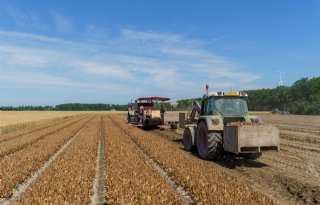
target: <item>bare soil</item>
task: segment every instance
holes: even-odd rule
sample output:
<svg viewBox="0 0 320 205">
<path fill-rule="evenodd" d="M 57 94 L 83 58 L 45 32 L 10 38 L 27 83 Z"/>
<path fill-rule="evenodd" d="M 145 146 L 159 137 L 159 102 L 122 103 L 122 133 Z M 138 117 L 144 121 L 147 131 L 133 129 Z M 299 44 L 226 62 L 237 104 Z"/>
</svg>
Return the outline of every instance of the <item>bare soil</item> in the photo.
<svg viewBox="0 0 320 205">
<path fill-rule="evenodd" d="M 280 130 L 281 144 L 280 152 L 269 151 L 263 153 L 261 157 L 255 160 L 251 160 L 236 156 L 225 155 L 218 160 L 209 162 L 217 164 L 227 173 L 243 182 L 253 189 L 270 196 L 282 204 L 320 204 L 320 116 L 277 115 L 266 115 L 262 117 L 265 123 L 273 124 L 278 126 Z M 160 129 L 150 130 L 149 132 L 173 142 L 176 143 L 177 149 L 183 149 L 182 142 L 182 135 L 183 129 L 174 130 L 161 128 Z M 194 153 L 192 154 L 196 157 L 199 157 Z"/>
<path fill-rule="evenodd" d="M 255 160 L 250 160 L 234 155 L 226 154 L 216 161 L 209 161 L 201 160 L 196 153 L 190 153 L 184 150 L 182 143 L 183 129 L 173 130 L 166 126 L 151 130 L 143 130 L 127 125 L 124 115 L 113 114 L 104 117 L 106 122 L 96 116 L 94 121 L 94 115 L 56 122 L 51 122 L 45 125 L 39 125 L 32 128 L 5 134 L 0 134 L 0 139 L 3 139 L 2 144 L 12 142 L 17 151 L 0 159 L 0 204 L 7 198 L 11 196 L 14 189 L 32 173 L 39 168 L 76 133 L 83 127 L 87 126 L 82 134 L 51 164 L 27 190 L 16 203 L 21 204 L 25 200 L 29 202 L 44 198 L 38 197 L 47 189 L 47 203 L 67 201 L 71 203 L 76 201 L 89 202 L 93 192 L 94 177 L 97 166 L 97 151 L 99 138 L 105 136 L 105 169 L 104 187 L 106 186 L 105 200 L 110 204 L 117 202 L 143 204 L 165 204 L 169 203 L 181 204 L 185 202 L 164 176 L 160 174 L 151 161 L 162 169 L 175 184 L 183 187 L 196 203 L 205 204 L 320 204 L 320 116 L 272 115 L 262 115 L 263 121 L 280 127 L 281 147 L 279 152 L 272 151 L 264 152 L 261 157 Z M 23 142 L 16 139 L 37 139 L 39 135 L 46 137 L 24 146 L 19 145 Z M 63 190 L 64 195 L 57 192 L 51 192 L 53 188 L 57 190 Z M 79 189 L 78 183 L 83 181 L 86 185 Z M 77 194 L 82 197 L 74 199 Z M 101 136 L 102 129 L 106 132 Z"/>
</svg>

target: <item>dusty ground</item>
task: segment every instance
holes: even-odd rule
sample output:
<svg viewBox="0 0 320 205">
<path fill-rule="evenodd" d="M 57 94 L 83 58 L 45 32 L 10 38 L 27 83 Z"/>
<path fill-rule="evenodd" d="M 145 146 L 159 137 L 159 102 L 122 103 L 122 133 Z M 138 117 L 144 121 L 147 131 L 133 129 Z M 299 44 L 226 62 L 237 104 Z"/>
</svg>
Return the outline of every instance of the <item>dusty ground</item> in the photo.
<svg viewBox="0 0 320 205">
<path fill-rule="evenodd" d="M 267 152 L 263 153 L 262 157 L 256 160 L 250 160 L 237 157 L 225 156 L 219 160 L 211 163 L 218 164 L 226 172 L 242 181 L 254 189 L 266 194 L 277 200 L 282 204 L 320 204 L 320 116 L 274 115 L 262 115 L 264 122 L 279 126 L 281 137 L 281 148 L 280 152 Z M 176 143 L 178 148 L 182 148 L 181 140 L 182 136 L 182 129 L 174 130 L 160 128 L 155 130 L 149 131 L 159 136 Z"/>
<path fill-rule="evenodd" d="M 281 134 L 281 152 L 265 152 L 258 160 L 250 160 L 235 156 L 226 155 L 215 161 L 200 160 L 196 153 L 185 152 L 181 143 L 183 129 L 173 130 L 166 128 L 161 128 L 153 130 L 143 130 L 126 124 L 125 115 L 111 114 L 87 114 L 64 119 L 46 122 L 31 127 L 0 134 L 0 204 L 5 204 L 9 201 L 19 204 L 41 203 L 45 202 L 56 204 L 88 202 L 95 198 L 107 201 L 110 204 L 124 203 L 149 204 L 191 204 L 195 203 L 206 204 L 320 204 L 320 116 L 263 116 L 264 121 L 279 126 Z M 95 183 L 106 188 L 105 192 L 95 188 Z"/>
</svg>

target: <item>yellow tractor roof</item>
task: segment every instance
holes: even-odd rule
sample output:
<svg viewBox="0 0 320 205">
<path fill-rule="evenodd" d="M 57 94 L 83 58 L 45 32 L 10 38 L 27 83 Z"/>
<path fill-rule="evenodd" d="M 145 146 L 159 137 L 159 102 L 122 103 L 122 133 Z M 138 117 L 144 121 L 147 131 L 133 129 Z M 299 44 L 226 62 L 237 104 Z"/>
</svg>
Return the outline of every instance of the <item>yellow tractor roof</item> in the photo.
<svg viewBox="0 0 320 205">
<path fill-rule="evenodd" d="M 208 97 L 215 96 L 233 96 L 246 97 L 248 96 L 247 93 L 246 93 L 242 91 L 238 92 L 239 91 L 230 91 L 228 92 L 212 92 L 208 93 Z M 204 97 L 207 97 L 207 94 L 205 94 Z"/>
</svg>

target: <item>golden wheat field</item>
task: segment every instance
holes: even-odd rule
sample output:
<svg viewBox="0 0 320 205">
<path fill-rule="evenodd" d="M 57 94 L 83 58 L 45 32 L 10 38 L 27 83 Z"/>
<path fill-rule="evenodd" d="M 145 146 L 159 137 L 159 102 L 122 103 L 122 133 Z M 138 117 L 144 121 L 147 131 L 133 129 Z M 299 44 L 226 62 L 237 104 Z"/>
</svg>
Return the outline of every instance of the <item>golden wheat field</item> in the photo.
<svg viewBox="0 0 320 205">
<path fill-rule="evenodd" d="M 1 111 L 0 114 L 0 132 L 7 132 L 13 130 L 30 127 L 37 125 L 35 124 L 40 124 L 44 123 L 48 121 L 53 121 L 64 118 L 64 119 L 73 117 L 79 115 L 91 114 L 98 113 L 123 113 L 125 112 L 117 111 Z"/>
<path fill-rule="evenodd" d="M 79 112 L 59 111 L 1 111 L 0 114 L 0 126 L 5 126 L 14 124 L 25 123 L 35 121 L 47 120 L 47 119 L 64 117 L 67 116 L 73 116 L 79 114 Z"/>
</svg>

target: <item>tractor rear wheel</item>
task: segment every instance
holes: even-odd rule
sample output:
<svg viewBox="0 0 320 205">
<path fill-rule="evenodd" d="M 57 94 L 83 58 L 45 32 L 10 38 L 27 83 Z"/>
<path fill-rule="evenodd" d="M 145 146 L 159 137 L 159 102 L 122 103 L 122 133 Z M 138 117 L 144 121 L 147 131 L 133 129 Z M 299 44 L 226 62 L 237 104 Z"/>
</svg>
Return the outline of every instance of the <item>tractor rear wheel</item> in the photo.
<svg viewBox="0 0 320 205">
<path fill-rule="evenodd" d="M 197 147 L 199 155 L 202 159 L 216 159 L 221 156 L 221 155 L 223 151 L 222 139 L 222 135 L 219 133 L 213 132 L 209 132 L 206 125 L 204 121 L 200 121 L 198 128 L 197 137 Z"/>
</svg>

